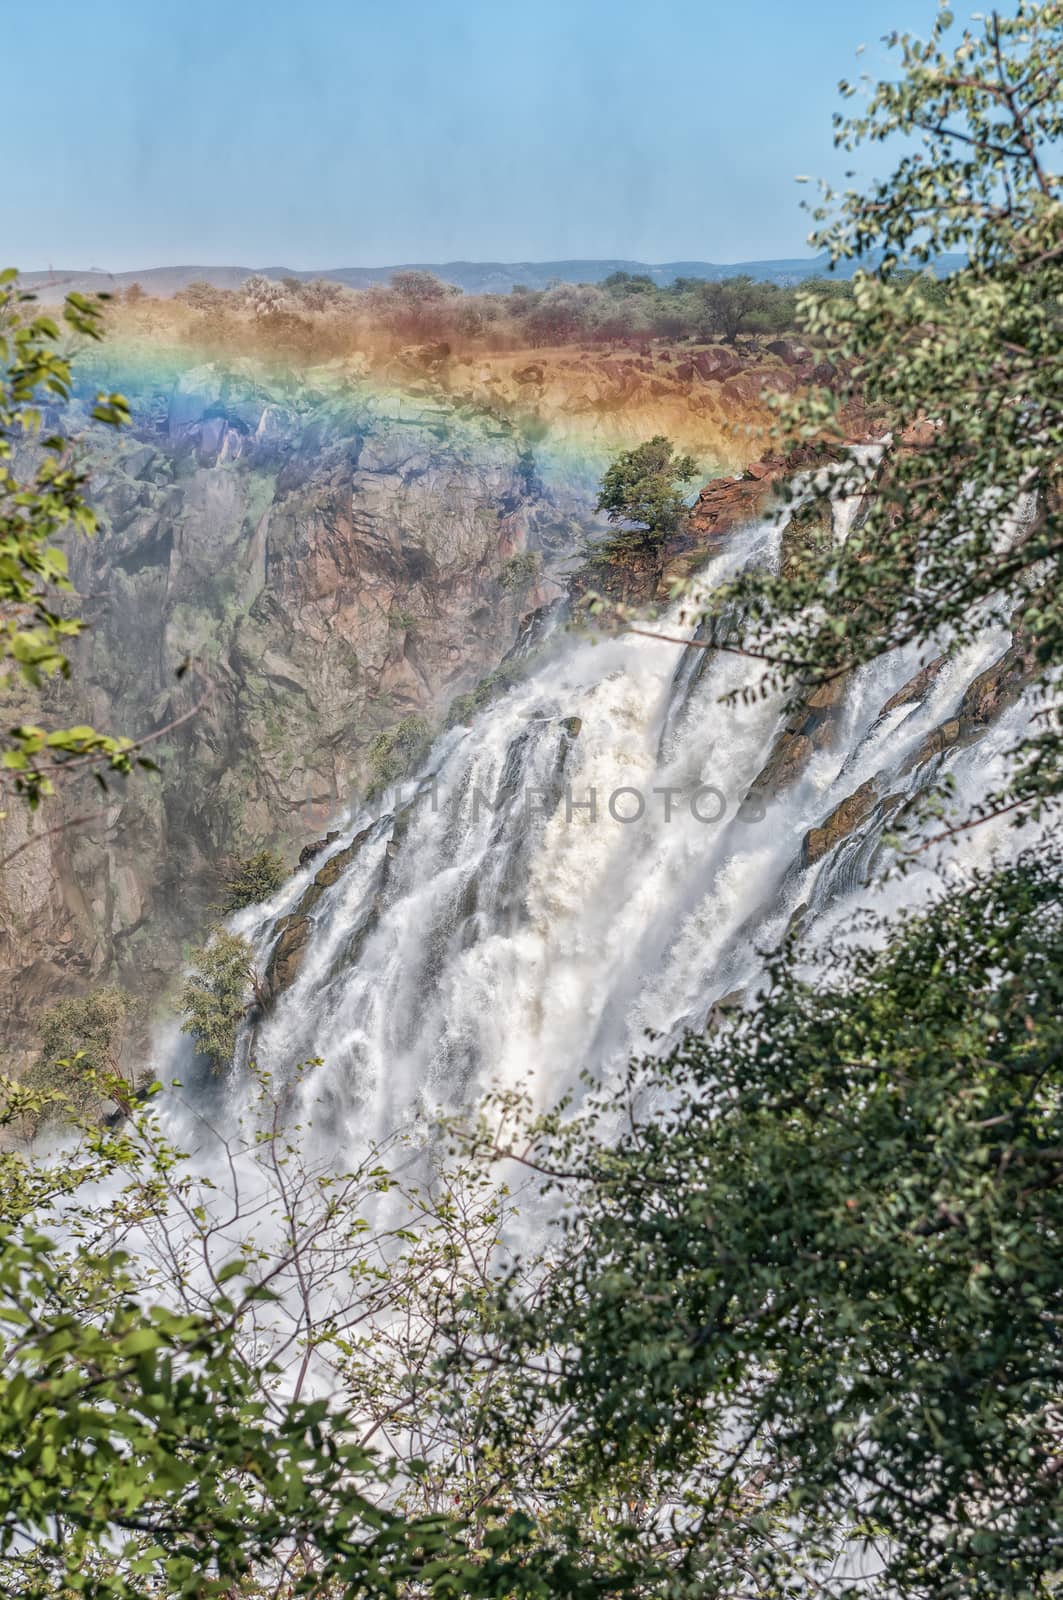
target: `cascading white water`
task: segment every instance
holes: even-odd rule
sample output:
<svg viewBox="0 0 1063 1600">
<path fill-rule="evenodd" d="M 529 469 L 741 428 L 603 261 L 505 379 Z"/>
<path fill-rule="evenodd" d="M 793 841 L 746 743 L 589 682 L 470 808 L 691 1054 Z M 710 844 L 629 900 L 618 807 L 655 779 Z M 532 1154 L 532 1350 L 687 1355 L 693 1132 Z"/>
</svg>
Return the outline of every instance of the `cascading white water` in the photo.
<svg viewBox="0 0 1063 1600">
<path fill-rule="evenodd" d="M 336 1173 L 378 1163 L 436 1181 L 430 1147 L 417 1124 L 437 1109 L 472 1103 L 493 1084 L 529 1089 L 538 1105 L 551 1105 L 588 1070 L 606 1079 L 630 1057 L 704 1025 L 723 996 L 754 992 L 765 956 L 798 915 L 810 952 L 865 902 L 884 914 L 941 891 L 944 878 L 1027 840 L 997 821 L 923 854 L 906 877 L 867 884 L 893 800 L 915 794 L 940 766 L 911 760 L 931 732 L 955 714 L 970 682 L 1003 653 L 1010 636 L 988 626 L 976 644 L 944 664 L 924 693 L 882 710 L 925 664 L 915 648 L 894 652 L 853 676 L 826 741 L 762 808 L 748 802 L 785 720 L 779 698 L 727 698 L 760 681 L 760 663 L 708 645 L 726 638 L 726 618 L 687 647 L 633 634 L 596 641 L 556 627 L 514 685 L 467 726 L 447 730 L 396 804 L 343 817 L 337 839 L 268 904 L 239 912 L 230 925 L 250 940 L 263 979 L 287 918 L 302 904 L 310 920 L 298 975 L 243 1032 L 232 1069 L 217 1079 L 195 1065 L 190 1039 L 172 1029 L 158 1041 L 156 1076 L 186 1084 L 154 1102 L 156 1127 L 186 1154 L 159 1208 L 123 1205 L 118 1173 L 87 1201 L 107 1238 L 136 1254 L 146 1274 L 192 1309 L 209 1306 L 219 1270 L 243 1244 L 256 1262 L 269 1261 L 274 1300 L 254 1316 L 250 1339 L 278 1363 L 277 1394 L 306 1383 L 355 1404 L 321 1329 L 386 1325 L 392 1311 L 363 1289 L 417 1223 L 418 1204 L 359 1178 L 357 1226 L 324 1233 L 319 1258 L 294 1245 L 294 1234 L 315 1237 Z M 1030 716 L 1021 698 L 971 745 L 943 757 L 966 809 L 997 788 Z M 735 537 L 698 580 L 708 590 L 747 563 L 776 561 L 783 530 L 768 521 Z M 804 838 L 870 778 L 882 799 L 831 849 L 811 860 Z M 272 1097 L 257 1105 L 251 1055 L 280 1090 L 281 1146 L 295 1145 L 295 1191 L 285 1191 L 286 1150 L 258 1136 Z M 531 1189 L 503 1226 L 505 1245 L 535 1246 L 545 1233 L 542 1199 Z M 678 607 L 660 624 L 663 635 L 690 630 Z M 412 1145 L 379 1149 L 398 1128 L 413 1131 Z M 366 1279 L 360 1242 L 368 1225 L 374 1260 Z M 839 507 L 839 537 L 851 521 L 852 506 Z M 316 1057 L 323 1064 L 306 1076 L 297 1065 Z"/>
<path fill-rule="evenodd" d="M 667 1040 L 704 1021 L 719 997 L 754 985 L 763 951 L 776 945 L 799 906 L 811 939 L 871 894 L 864 881 L 886 819 L 876 811 L 843 844 L 810 865 L 801 854 L 805 834 L 868 779 L 884 774 L 880 792 L 907 795 L 927 780 L 927 768 L 905 769 L 926 735 L 954 713 L 968 683 L 1002 653 L 1008 635 L 989 628 L 977 644 L 946 664 L 922 699 L 883 715 L 882 707 L 923 665 L 916 649 L 899 650 L 859 672 L 849 686 L 833 738 L 761 812 L 743 803 L 782 724 L 779 700 L 722 701 L 760 679 L 761 667 L 741 656 L 629 635 L 597 641 L 558 631 L 521 680 L 468 726 L 445 732 L 404 801 L 389 813 L 346 817 L 333 854 L 363 835 L 351 861 L 311 909 L 312 928 L 297 978 L 241 1044 L 282 1082 L 300 1060 L 322 1058 L 313 1093 L 327 1092 L 332 1127 L 343 1146 L 384 1135 L 429 1108 L 470 1100 L 491 1083 L 528 1084 L 540 1104 L 573 1087 L 581 1070 L 604 1072 L 647 1046 L 647 1030 Z M 1026 714 L 1020 703 L 975 747 L 949 758 L 962 798 L 976 801 L 998 781 Z M 241 913 L 232 924 L 253 941 L 260 972 L 267 964 L 279 917 L 292 911 L 327 857 L 322 854 L 270 904 Z M 736 538 L 699 581 L 711 588 L 744 562 L 775 560 L 781 528 L 768 522 Z M 887 888 L 881 904 L 910 903 L 938 882 L 941 852 L 929 852 L 899 888 Z M 951 863 L 983 859 L 1001 837 L 991 825 L 968 836 L 950 854 Z M 228 1090 L 239 1103 L 239 1072 Z"/>
</svg>

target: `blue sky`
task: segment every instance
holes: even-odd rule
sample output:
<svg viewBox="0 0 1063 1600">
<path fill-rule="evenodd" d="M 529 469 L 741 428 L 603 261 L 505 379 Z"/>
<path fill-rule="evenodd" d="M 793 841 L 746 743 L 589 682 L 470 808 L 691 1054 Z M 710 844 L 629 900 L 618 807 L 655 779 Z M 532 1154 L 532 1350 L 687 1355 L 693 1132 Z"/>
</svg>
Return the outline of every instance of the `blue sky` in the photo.
<svg viewBox="0 0 1063 1600">
<path fill-rule="evenodd" d="M 0 257 L 28 269 L 46 266 L 124 268 L 191 262 L 320 267 L 416 260 L 590 257 L 735 260 L 802 253 L 807 230 L 795 174 L 839 175 L 829 127 L 838 77 L 886 64 L 879 40 L 891 27 L 927 32 L 937 0 L 539 0 L 308 0 L 63 0 L 9 9 L 4 21 L 8 129 L 27 130 L 15 161 L 9 138 Z"/>
</svg>

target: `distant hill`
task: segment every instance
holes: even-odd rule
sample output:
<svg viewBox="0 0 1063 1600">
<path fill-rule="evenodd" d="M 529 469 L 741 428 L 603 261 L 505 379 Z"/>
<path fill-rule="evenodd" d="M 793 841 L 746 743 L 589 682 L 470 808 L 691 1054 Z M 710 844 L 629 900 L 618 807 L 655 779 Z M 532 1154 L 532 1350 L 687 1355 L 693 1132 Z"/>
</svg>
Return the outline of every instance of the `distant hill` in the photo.
<svg viewBox="0 0 1063 1600">
<path fill-rule="evenodd" d="M 256 267 L 192 265 L 140 269 L 111 274 L 95 270 L 67 269 L 22 273 L 22 282 L 42 299 L 55 300 L 73 290 L 85 293 L 122 290 L 137 281 L 148 294 L 168 297 L 192 282 L 204 280 L 220 288 L 237 288 L 252 272 L 277 280 L 288 276 L 302 279 L 325 278 L 356 289 L 387 281 L 395 272 L 414 269 L 428 271 L 468 293 L 508 294 L 516 284 L 539 290 L 556 281 L 597 283 L 617 271 L 648 275 L 658 284 L 667 285 L 679 277 L 715 280 L 742 274 L 781 285 L 793 285 L 809 277 L 826 275 L 828 264 L 826 256 L 720 264 L 701 261 L 678 261 L 656 264 L 621 259 L 609 260 L 578 259 L 512 263 L 457 261 L 442 263 L 406 263 L 377 267 L 344 267 L 312 270 L 283 267 Z M 940 264 L 947 272 L 962 264 L 961 257 L 944 257 Z M 837 268 L 840 277 L 852 276 L 857 264 L 848 262 Z"/>
</svg>

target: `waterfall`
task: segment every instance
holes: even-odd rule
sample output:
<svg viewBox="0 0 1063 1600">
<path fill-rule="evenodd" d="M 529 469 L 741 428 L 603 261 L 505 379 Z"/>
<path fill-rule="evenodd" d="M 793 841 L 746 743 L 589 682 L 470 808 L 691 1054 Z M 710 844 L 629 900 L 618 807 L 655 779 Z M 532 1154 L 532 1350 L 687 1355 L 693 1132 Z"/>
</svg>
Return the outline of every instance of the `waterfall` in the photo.
<svg viewBox="0 0 1063 1600">
<path fill-rule="evenodd" d="M 266 905 L 239 913 L 230 924 L 252 942 L 258 972 L 264 972 L 293 913 L 308 918 L 297 976 L 244 1031 L 238 1060 L 253 1058 L 298 1100 L 305 1092 L 293 1069 L 320 1057 L 313 1094 L 326 1096 L 331 1130 L 344 1148 L 475 1096 L 492 1084 L 527 1085 L 540 1105 L 573 1088 L 584 1069 L 607 1075 L 629 1057 L 704 1024 L 721 998 L 754 990 L 765 952 L 776 946 L 795 917 L 812 943 L 858 905 L 908 905 L 934 890 L 944 873 L 985 858 L 1005 835 L 993 824 L 922 856 L 901 885 L 871 890 L 866 881 L 896 810 L 946 766 L 965 801 L 976 801 L 998 783 L 1027 713 L 1020 700 L 974 744 L 927 762 L 914 760 L 930 733 L 955 714 L 967 686 L 1005 651 L 1010 636 L 988 625 L 978 643 L 945 662 L 922 693 L 883 711 L 926 662 L 915 648 L 898 650 L 853 674 L 830 736 L 762 807 L 747 800 L 785 721 L 779 696 L 730 698 L 757 684 L 762 668 L 739 654 L 714 649 L 703 626 L 687 646 L 631 635 L 593 639 L 557 628 L 528 660 L 525 674 L 470 723 L 442 733 L 420 773 L 383 806 L 341 818 L 339 838 Z M 737 535 L 698 580 L 708 591 L 745 563 L 777 561 L 781 529 L 773 519 Z M 866 814 L 839 844 L 811 860 L 804 838 L 845 800 L 873 784 Z M 684 626 L 678 606 L 660 625 L 663 634 Z M 239 1105 L 242 1073 L 236 1070 L 226 1091 Z"/>
</svg>

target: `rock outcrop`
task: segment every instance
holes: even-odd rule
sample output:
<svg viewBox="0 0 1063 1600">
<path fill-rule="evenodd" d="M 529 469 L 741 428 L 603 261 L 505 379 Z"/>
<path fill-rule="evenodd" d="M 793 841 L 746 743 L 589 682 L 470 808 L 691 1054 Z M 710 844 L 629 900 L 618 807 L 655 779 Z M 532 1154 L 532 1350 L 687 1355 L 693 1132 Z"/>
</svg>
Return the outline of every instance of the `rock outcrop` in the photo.
<svg viewBox="0 0 1063 1600">
<path fill-rule="evenodd" d="M 819 826 L 808 830 L 803 841 L 802 861 L 807 866 L 816 863 L 850 835 L 866 821 L 881 797 L 876 779 L 869 779 L 838 804 Z"/>
</svg>

